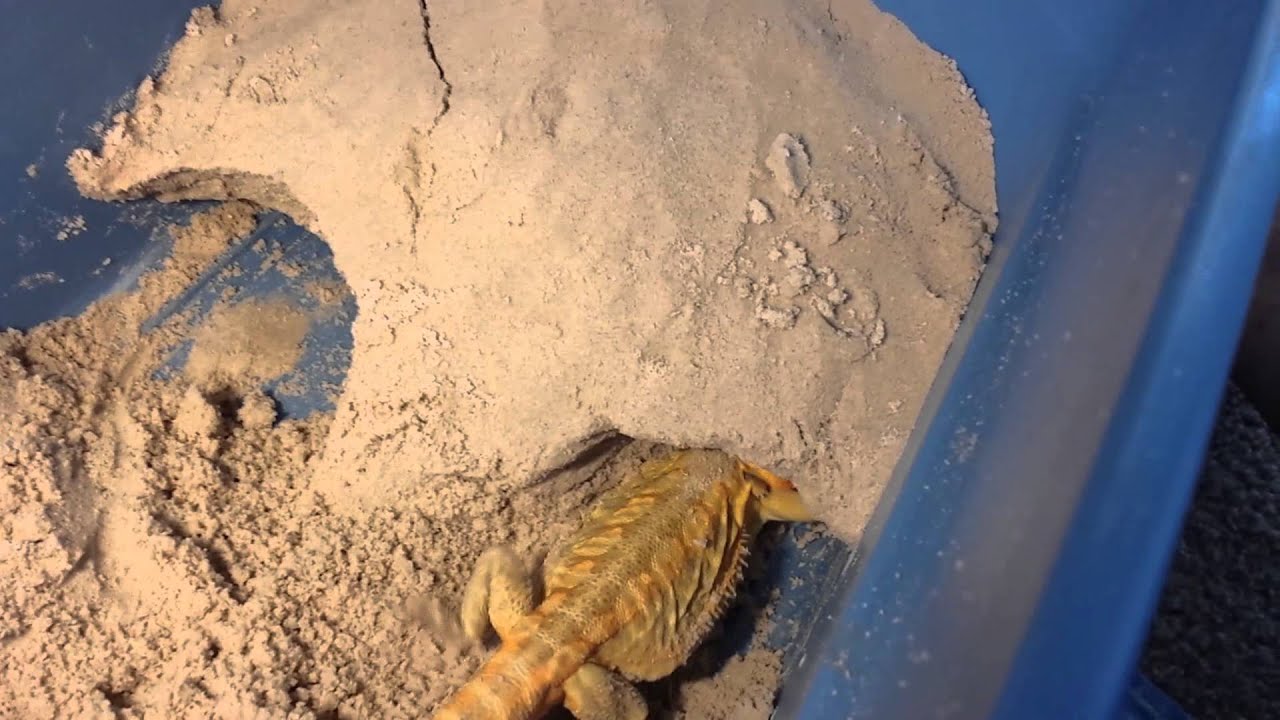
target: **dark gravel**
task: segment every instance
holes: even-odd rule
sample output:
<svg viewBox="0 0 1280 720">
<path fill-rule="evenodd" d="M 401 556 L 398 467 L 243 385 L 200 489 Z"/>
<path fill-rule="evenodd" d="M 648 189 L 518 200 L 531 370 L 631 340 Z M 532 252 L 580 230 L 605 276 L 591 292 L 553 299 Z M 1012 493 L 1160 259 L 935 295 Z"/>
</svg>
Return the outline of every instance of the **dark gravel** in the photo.
<svg viewBox="0 0 1280 720">
<path fill-rule="evenodd" d="M 1186 523 L 1142 660 L 1142 668 L 1149 678 L 1198 720 L 1231 719 L 1263 720 L 1280 719 L 1280 439 L 1233 385 L 1227 391 L 1192 509 Z"/>
</svg>

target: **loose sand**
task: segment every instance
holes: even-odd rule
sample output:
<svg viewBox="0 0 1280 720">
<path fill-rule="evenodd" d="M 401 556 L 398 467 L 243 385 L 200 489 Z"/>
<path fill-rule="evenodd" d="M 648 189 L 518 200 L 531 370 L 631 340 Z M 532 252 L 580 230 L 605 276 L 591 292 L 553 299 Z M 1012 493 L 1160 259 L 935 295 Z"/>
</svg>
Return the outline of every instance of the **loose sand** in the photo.
<svg viewBox="0 0 1280 720">
<path fill-rule="evenodd" d="M 484 652 L 427 632 L 424 622 L 456 597 L 478 552 L 506 541 L 535 561 L 615 475 L 660 445 L 716 445 L 791 475 L 822 511 L 827 530 L 853 543 L 878 499 L 983 266 L 995 220 L 991 140 L 985 117 L 952 65 L 863 0 L 821 4 L 750 0 L 731 15 L 699 3 L 460 2 L 227 1 L 217 10 L 197 10 L 162 73 L 141 83 L 133 109 L 116 117 L 99 147 L 75 152 L 67 167 L 89 197 L 233 200 L 176 232 L 174 256 L 134 291 L 104 299 L 81 316 L 0 337 L 0 568 L 15 581 L 0 594 L 0 714 L 32 717 L 152 714 L 168 717 L 418 717 L 464 679 Z M 276 301 L 226 302 L 196 326 L 181 313 L 147 334 L 140 328 L 234 240 L 252 229 L 257 208 L 282 209 L 326 240 L 358 304 L 351 366 L 332 413 L 282 422 L 260 384 L 291 369 L 312 316 Z M 666 709 L 688 717 L 767 717 L 779 660 L 760 648 L 712 677 L 673 687 Z M 151 373 L 182 338 L 195 340 L 185 372 L 160 380 Z"/>
</svg>

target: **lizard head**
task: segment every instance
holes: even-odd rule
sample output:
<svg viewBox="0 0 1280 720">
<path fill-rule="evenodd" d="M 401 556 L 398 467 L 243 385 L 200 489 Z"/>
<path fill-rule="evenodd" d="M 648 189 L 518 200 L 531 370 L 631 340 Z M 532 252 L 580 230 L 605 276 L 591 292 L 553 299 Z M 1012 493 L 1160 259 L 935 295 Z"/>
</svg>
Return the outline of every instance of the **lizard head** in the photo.
<svg viewBox="0 0 1280 720">
<path fill-rule="evenodd" d="M 794 484 L 765 469 L 738 459 L 737 464 L 742 476 L 749 484 L 753 499 L 758 504 L 760 517 L 764 521 L 784 521 L 807 522 L 815 519 Z"/>
</svg>

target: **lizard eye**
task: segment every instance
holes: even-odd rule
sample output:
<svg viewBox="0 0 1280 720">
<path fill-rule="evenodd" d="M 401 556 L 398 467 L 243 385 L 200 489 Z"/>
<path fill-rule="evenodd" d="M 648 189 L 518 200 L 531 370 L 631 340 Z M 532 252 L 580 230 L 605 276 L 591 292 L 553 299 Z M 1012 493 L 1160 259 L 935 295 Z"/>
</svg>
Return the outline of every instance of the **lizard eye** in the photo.
<svg viewBox="0 0 1280 720">
<path fill-rule="evenodd" d="M 775 482 L 770 483 L 772 489 L 774 490 L 786 492 L 797 492 L 798 490 L 796 486 L 790 481 L 785 479 L 775 477 L 772 478 Z"/>
</svg>

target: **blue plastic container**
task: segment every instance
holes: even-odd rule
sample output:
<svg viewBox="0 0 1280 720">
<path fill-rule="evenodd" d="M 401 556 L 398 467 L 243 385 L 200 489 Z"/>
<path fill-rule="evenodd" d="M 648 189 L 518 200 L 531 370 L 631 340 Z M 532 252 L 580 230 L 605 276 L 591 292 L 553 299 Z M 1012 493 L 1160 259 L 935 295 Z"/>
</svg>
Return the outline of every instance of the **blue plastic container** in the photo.
<svg viewBox="0 0 1280 720">
<path fill-rule="evenodd" d="M 779 637 L 791 650 L 778 716 L 810 718 L 1166 718 L 1177 711 L 1132 674 L 1217 408 L 1280 184 L 1280 10 L 1271 2 L 972 0 L 884 0 L 881 4 L 932 46 L 955 58 L 993 120 L 1001 224 L 995 252 L 862 548 L 855 552 L 830 544 L 782 551 L 783 570 L 806 578 L 805 592 L 784 594 L 782 614 L 801 619 L 799 637 Z M 109 205 L 81 199 L 61 168 L 68 151 L 82 144 L 179 35 L 193 2 L 131 0 L 127 14 L 111 2 L 0 2 L 0 152 L 0 326 L 28 327 L 52 317 L 76 313 L 100 295 L 129 283 L 166 250 L 150 231 L 191 213 L 191 206 Z M 257 232 L 322 275 L 334 275 L 324 244 L 273 216 Z M 321 393 L 279 397 L 288 415 L 325 407 Z M 60 218 L 83 215 L 88 229 L 72 243 L 55 240 Z M 350 345 L 341 322 L 312 335 L 314 348 Z M 287 282 L 267 271 L 251 275 L 264 294 Z M 199 306 L 214 289 L 198 285 L 183 301 Z M 231 260 L 253 267 L 249 242 Z M 21 288 L 18 280 L 40 274 L 49 283 Z"/>
</svg>

